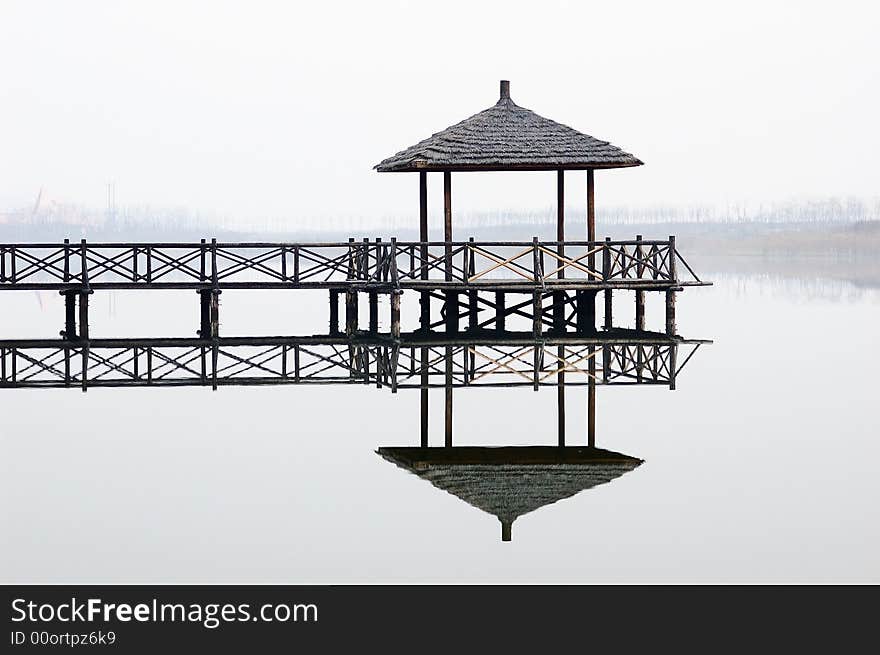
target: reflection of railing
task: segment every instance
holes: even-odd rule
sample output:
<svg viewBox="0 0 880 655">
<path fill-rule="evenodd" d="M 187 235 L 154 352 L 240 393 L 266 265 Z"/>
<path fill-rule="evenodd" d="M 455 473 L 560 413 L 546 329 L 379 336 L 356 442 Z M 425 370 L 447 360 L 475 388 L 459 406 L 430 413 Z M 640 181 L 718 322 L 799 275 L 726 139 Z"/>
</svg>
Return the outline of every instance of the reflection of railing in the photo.
<svg viewBox="0 0 880 655">
<path fill-rule="evenodd" d="M 656 384 L 674 387 L 675 378 L 702 342 L 656 337 L 612 341 L 567 339 L 536 342 L 503 340 L 474 343 L 400 343 L 386 339 L 350 340 L 341 337 L 185 339 L 108 339 L 77 342 L 46 340 L 0 342 L 0 388 L 41 387 L 208 386 L 279 384 L 374 384 L 391 388 L 499 386 L 555 386 L 563 372 L 565 384 Z M 693 346 L 683 363 L 677 365 L 679 345 Z"/>
<path fill-rule="evenodd" d="M 346 243 L 219 243 L 215 240 L 196 243 L 97 243 L 27 244 L 0 244 L 0 288 L 83 288 L 195 287 L 236 288 L 380 286 L 417 288 L 447 286 L 474 288 L 507 284 L 524 286 L 641 285 L 667 286 L 703 284 L 677 251 L 673 237 L 664 241 L 649 240 L 578 242 L 533 241 L 529 242 L 444 242 L 350 241 Z M 676 263 L 682 263 L 691 277 L 680 278 Z"/>
</svg>

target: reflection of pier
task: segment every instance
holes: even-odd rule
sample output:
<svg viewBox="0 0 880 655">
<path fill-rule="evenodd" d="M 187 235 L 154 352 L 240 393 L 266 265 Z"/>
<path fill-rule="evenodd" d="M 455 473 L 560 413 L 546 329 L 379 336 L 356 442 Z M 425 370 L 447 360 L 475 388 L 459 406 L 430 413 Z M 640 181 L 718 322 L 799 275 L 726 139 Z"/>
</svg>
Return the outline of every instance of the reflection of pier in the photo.
<svg viewBox="0 0 880 655">
<path fill-rule="evenodd" d="M 675 387 L 676 377 L 702 342 L 655 333 L 618 330 L 593 336 L 575 335 L 550 336 L 537 341 L 527 334 L 499 333 L 444 335 L 406 334 L 395 340 L 388 336 L 228 337 L 206 341 L 198 338 L 94 339 L 84 342 L 64 340 L 0 340 L 0 387 L 41 387 L 212 386 L 239 386 L 277 384 L 373 384 L 393 390 L 413 388 L 499 386 L 540 388 L 544 386 L 605 384 L 610 385 L 642 384 Z"/>
</svg>

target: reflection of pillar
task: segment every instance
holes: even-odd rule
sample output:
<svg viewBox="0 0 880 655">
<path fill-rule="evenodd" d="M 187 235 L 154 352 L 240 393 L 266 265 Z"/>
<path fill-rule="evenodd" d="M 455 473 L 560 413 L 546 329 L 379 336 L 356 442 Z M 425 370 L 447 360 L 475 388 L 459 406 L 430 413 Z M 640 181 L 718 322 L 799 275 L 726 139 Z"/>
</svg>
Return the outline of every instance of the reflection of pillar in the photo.
<svg viewBox="0 0 880 655">
<path fill-rule="evenodd" d="M 421 447 L 428 447 L 428 383 L 429 379 L 428 374 L 428 348 L 423 347 L 421 350 L 421 383 L 420 388 L 421 400 L 420 423 Z"/>
<path fill-rule="evenodd" d="M 587 419 L 588 447 L 595 447 L 595 416 L 596 384 L 596 366 L 595 357 L 596 351 L 594 346 L 589 346 L 589 353 L 588 376 L 589 377 L 588 386 Z"/>
<path fill-rule="evenodd" d="M 558 445 L 561 447 L 565 446 L 565 393 L 564 348 L 563 346 L 558 346 L 557 351 L 558 364 L 557 383 L 557 401 L 558 435 Z"/>
<path fill-rule="evenodd" d="M 445 447 L 452 447 L 453 418 L 452 413 L 453 392 L 452 385 L 452 374 L 453 368 L 452 347 L 446 345 L 445 352 Z"/>
<path fill-rule="evenodd" d="M 512 522 L 508 521 L 501 520 L 502 532 L 502 542 L 510 542 L 512 537 Z"/>
</svg>

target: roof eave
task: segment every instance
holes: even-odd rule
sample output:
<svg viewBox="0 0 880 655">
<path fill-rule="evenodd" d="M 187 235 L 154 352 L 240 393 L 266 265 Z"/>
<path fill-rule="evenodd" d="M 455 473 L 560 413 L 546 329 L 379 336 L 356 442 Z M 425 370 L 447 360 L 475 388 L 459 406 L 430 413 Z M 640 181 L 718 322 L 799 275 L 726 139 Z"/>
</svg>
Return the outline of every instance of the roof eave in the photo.
<svg viewBox="0 0 880 655">
<path fill-rule="evenodd" d="M 423 163 L 409 163 L 401 165 L 386 165 L 379 164 L 373 167 L 378 172 L 469 172 L 482 171 L 489 172 L 512 171 L 548 171 L 571 170 L 609 169 L 637 167 L 645 164 L 640 159 L 632 162 L 604 163 L 547 164 L 495 165 L 442 165 Z"/>
</svg>

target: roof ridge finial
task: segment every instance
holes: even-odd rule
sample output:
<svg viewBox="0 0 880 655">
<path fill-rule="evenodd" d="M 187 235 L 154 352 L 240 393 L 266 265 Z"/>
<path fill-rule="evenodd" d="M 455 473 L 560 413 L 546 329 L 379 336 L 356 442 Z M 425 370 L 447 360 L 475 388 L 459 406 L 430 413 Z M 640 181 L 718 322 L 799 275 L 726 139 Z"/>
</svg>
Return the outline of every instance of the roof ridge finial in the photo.
<svg viewBox="0 0 880 655">
<path fill-rule="evenodd" d="M 500 80 L 500 94 L 499 103 L 511 100 L 510 93 L 510 80 Z"/>
</svg>

